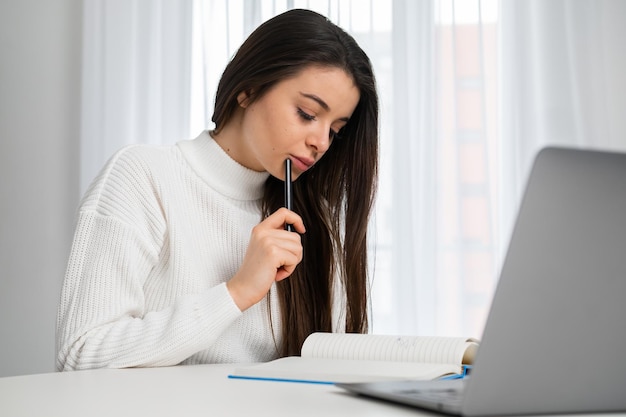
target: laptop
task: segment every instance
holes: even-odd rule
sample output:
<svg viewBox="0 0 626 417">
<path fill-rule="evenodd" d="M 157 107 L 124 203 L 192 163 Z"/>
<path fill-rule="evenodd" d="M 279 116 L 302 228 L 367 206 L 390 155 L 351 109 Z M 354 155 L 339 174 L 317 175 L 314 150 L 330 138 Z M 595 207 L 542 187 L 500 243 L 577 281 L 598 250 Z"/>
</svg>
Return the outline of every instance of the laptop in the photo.
<svg viewBox="0 0 626 417">
<path fill-rule="evenodd" d="M 626 154 L 588 150 L 548 147 L 538 153 L 532 166 L 475 362 L 469 377 L 461 380 L 409 381 L 337 384 L 350 392 L 449 414 L 467 416 L 625 411 L 626 407 Z"/>
</svg>

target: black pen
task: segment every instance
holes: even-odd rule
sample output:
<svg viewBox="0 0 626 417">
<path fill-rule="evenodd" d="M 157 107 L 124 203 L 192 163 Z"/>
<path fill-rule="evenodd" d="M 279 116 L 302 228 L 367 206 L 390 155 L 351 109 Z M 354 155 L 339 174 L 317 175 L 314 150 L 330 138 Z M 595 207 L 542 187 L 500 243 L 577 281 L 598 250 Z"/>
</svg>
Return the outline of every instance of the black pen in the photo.
<svg viewBox="0 0 626 417">
<path fill-rule="evenodd" d="M 284 195 L 284 202 L 285 206 L 288 210 L 292 210 L 292 203 L 293 199 L 292 192 L 291 168 L 292 162 L 290 159 L 286 159 L 285 164 L 285 172 Z M 293 226 L 290 224 L 285 224 L 285 230 L 289 231 L 293 231 Z"/>
</svg>

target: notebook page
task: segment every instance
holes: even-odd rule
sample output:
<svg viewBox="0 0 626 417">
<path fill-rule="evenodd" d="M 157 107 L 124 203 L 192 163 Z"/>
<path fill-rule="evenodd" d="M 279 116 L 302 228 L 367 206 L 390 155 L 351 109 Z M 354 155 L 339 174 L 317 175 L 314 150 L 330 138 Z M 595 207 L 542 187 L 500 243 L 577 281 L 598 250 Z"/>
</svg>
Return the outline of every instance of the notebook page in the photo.
<svg viewBox="0 0 626 417">
<path fill-rule="evenodd" d="M 431 380 L 445 375 L 458 373 L 461 369 L 456 365 L 450 364 L 428 363 L 388 362 L 379 361 L 328 359 L 293 357 L 285 357 L 269 362 L 236 368 L 230 377 L 250 379 L 269 379 L 287 381 L 310 382 L 318 382 L 322 381 L 334 383 L 343 382 L 370 382 L 374 381 L 406 379 L 419 380 Z"/>
<path fill-rule="evenodd" d="M 301 352 L 302 357 L 316 358 L 393 361 L 406 362 L 417 362 L 450 363 L 461 364 L 466 349 L 471 345 L 475 344 L 474 340 L 461 337 L 396 336 L 382 335 L 327 333 L 314 333 L 307 338 L 303 345 Z"/>
</svg>

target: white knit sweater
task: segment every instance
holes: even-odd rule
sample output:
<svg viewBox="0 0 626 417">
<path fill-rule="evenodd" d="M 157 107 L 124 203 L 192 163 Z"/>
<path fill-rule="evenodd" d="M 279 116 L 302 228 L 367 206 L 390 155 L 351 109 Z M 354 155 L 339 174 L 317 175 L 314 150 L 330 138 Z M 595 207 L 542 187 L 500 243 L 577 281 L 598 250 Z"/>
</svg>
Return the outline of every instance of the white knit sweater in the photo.
<svg viewBox="0 0 626 417">
<path fill-rule="evenodd" d="M 277 358 L 277 346 L 281 341 L 278 303 L 274 287 L 270 293 L 270 304 L 266 299 L 242 313 L 231 298 L 225 284 L 237 271 L 243 259 L 253 227 L 261 221 L 260 200 L 268 174 L 249 170 L 231 159 L 205 131 L 198 138 L 167 147 L 135 145 L 124 148 L 114 155 L 88 190 L 79 209 L 76 230 L 68 265 L 57 318 L 57 369 L 64 370 L 106 367 L 162 366 L 184 363 L 258 362 Z M 270 327 L 268 308 L 274 323 Z"/>
</svg>

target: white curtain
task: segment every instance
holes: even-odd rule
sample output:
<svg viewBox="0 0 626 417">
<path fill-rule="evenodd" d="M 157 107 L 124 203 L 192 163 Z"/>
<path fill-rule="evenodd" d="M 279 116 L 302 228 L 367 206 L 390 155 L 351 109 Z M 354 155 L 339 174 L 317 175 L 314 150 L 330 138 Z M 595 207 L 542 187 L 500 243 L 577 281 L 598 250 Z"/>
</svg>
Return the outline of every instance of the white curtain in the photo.
<svg viewBox="0 0 626 417">
<path fill-rule="evenodd" d="M 377 215 L 378 234 L 377 257 L 383 263 L 377 268 L 373 295 L 374 307 L 373 330 L 385 333 L 455 335 L 461 334 L 480 335 L 495 282 L 498 243 L 495 232 L 499 220 L 492 215 L 495 197 L 493 173 L 495 169 L 494 146 L 497 141 L 497 51 L 498 1 L 405 0 L 393 2 L 392 60 L 393 88 L 388 99 L 392 107 L 391 126 L 383 126 L 382 138 L 384 149 L 382 160 L 381 191 Z"/>
<path fill-rule="evenodd" d="M 620 44 L 625 37 L 626 2 L 619 0 L 368 0 L 182 0 L 85 0 L 81 185 L 84 189 L 108 157 L 126 143 L 172 144 L 210 126 L 215 89 L 224 66 L 241 42 L 257 24 L 291 7 L 316 9 L 352 34 L 372 59 L 379 84 L 381 103 L 381 174 L 378 200 L 372 225 L 374 265 L 372 332 L 402 334 L 472 335 L 480 337 L 524 182 L 534 154 L 543 145 L 554 144 L 611 149 L 626 149 L 626 52 Z"/>
<path fill-rule="evenodd" d="M 502 9 L 502 101 L 501 105 L 502 125 L 500 157 L 501 161 L 503 219 L 506 224 L 510 224 L 533 156 L 540 147 L 550 144 L 626 151 L 626 48 L 623 41 L 626 37 L 626 2 L 619 0 L 555 0 L 551 1 L 531 0 L 523 1 L 505 0 Z"/>
<path fill-rule="evenodd" d="M 83 192 L 109 157 L 123 145 L 134 143 L 171 143 L 189 135 L 191 44 L 191 30 L 192 0 L 84 0 L 81 138 L 81 172 L 80 185 Z"/>
</svg>

